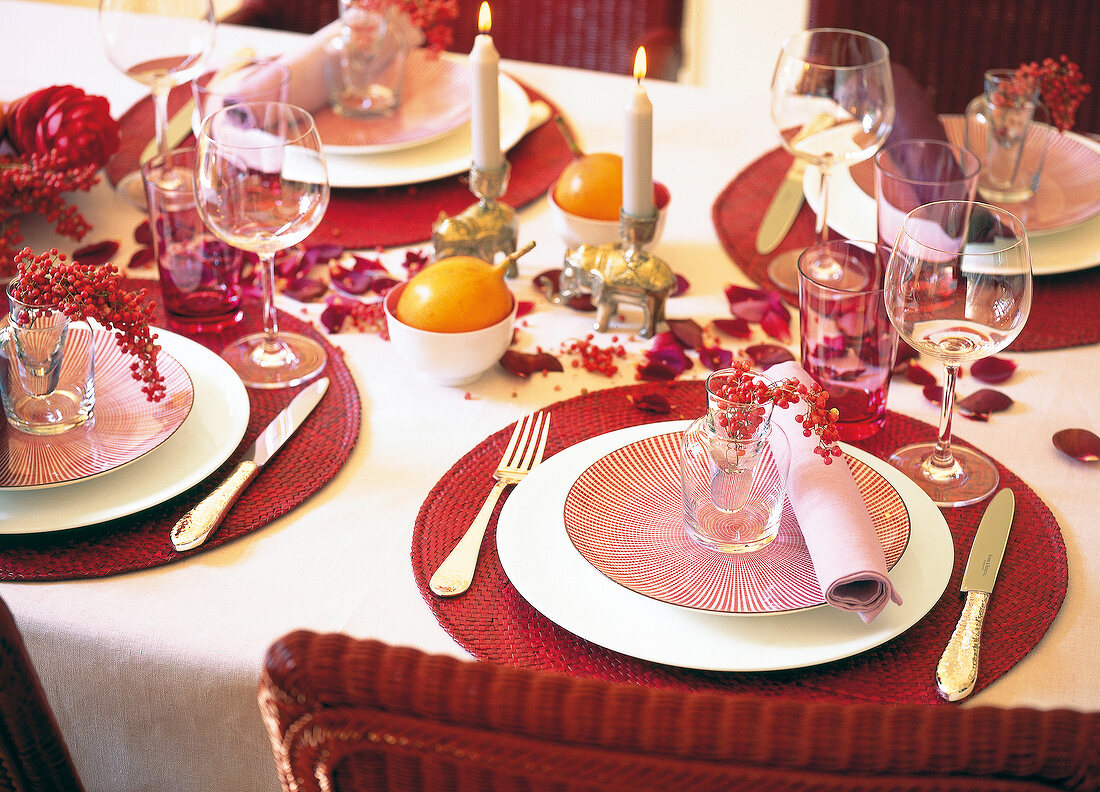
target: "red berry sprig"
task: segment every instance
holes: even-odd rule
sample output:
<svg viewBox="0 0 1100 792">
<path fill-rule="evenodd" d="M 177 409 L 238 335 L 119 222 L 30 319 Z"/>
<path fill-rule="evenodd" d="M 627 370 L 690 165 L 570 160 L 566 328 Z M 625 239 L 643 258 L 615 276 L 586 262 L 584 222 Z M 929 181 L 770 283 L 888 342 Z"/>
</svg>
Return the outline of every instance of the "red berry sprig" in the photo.
<svg viewBox="0 0 1100 792">
<path fill-rule="evenodd" d="M 11 287 L 12 296 L 29 306 L 57 309 L 73 320 L 93 319 L 114 332 L 119 349 L 137 359 L 130 365 L 133 379 L 144 383 L 141 389 L 149 401 L 158 402 L 166 396 L 164 380 L 157 367 L 157 358 L 160 348 L 150 330 L 155 304 L 144 300 L 147 294 L 145 288 L 136 293 L 124 290 L 118 270 L 110 263 L 101 266 L 83 265 L 74 260 L 70 262 L 55 249 L 35 255 L 29 248 L 25 248 L 14 257 L 18 277 Z"/>
<path fill-rule="evenodd" d="M 716 421 L 725 434 L 732 439 L 748 439 L 754 436 L 767 411 L 762 405 L 772 403 L 775 407 L 785 409 L 800 403 L 805 405 L 805 412 L 796 418 L 806 438 L 817 434 L 818 444 L 813 450 L 828 464 L 843 452 L 838 446 L 839 436 L 835 423 L 839 417 L 839 410 L 828 406 L 829 394 L 817 384 L 807 386 L 794 377 L 774 382 L 767 382 L 753 375 L 750 361 L 736 360 L 720 374 L 710 376 L 711 393 L 729 404 L 729 408 L 718 413 Z"/>
<path fill-rule="evenodd" d="M 1057 61 L 1048 57 L 1040 64 L 1036 62 L 1024 63 L 1015 72 L 1016 80 L 1023 85 L 1038 86 L 1040 99 L 1047 107 L 1050 112 L 1053 125 L 1060 131 L 1066 131 L 1074 126 L 1076 112 L 1081 102 L 1091 89 L 1090 85 L 1084 82 L 1083 76 L 1077 64 L 1069 60 L 1068 56 L 1062 54 Z"/>
</svg>

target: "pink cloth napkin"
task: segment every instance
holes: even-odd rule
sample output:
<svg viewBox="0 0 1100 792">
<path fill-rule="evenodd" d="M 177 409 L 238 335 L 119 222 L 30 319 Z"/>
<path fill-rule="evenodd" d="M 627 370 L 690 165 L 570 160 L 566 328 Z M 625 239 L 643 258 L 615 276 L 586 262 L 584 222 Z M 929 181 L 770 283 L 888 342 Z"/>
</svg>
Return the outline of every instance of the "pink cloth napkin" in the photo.
<svg viewBox="0 0 1100 792">
<path fill-rule="evenodd" d="M 786 434 L 790 448 L 790 458 L 787 494 L 800 525 L 826 601 L 838 609 L 857 612 L 865 622 L 871 622 L 891 601 L 900 605 L 903 600 L 889 579 L 884 555 L 865 504 L 847 465 L 841 459 L 825 466 L 821 457 L 811 451 L 817 443 L 817 436 L 805 437 L 795 418 L 799 411 L 797 407 L 774 410 L 772 423 Z M 790 361 L 770 367 L 765 374 L 772 379 L 796 378 L 809 385 L 814 381 L 796 362 Z M 784 453 L 777 444 L 772 449 L 777 454 Z"/>
</svg>

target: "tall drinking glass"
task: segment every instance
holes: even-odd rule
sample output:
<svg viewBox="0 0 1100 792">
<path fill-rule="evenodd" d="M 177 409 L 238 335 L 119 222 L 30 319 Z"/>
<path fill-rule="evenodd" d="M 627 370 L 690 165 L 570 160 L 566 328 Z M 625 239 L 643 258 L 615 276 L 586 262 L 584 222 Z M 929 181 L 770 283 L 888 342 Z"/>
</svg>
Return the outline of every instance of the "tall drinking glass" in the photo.
<svg viewBox="0 0 1100 792">
<path fill-rule="evenodd" d="M 784 41 L 771 82 L 771 116 L 785 148 L 796 157 L 817 168 L 821 176 L 819 184 L 820 206 L 816 228 L 820 242 L 827 242 L 828 189 L 830 169 L 839 166 L 848 167 L 873 156 L 881 147 L 892 127 L 895 111 L 895 98 L 888 48 L 877 38 L 853 30 L 823 28 L 802 31 Z M 790 293 L 798 290 L 798 260 L 801 250 L 779 254 L 769 263 L 768 274 L 773 283 Z M 813 273 L 828 281 L 829 273 Z M 828 262 L 823 260 L 817 266 L 828 267 Z"/>
<path fill-rule="evenodd" d="M 206 117 L 198 139 L 195 166 L 196 206 L 205 224 L 217 237 L 237 248 L 255 252 L 260 260 L 264 331 L 246 336 L 227 347 L 222 354 L 248 387 L 279 388 L 294 386 L 318 376 L 326 362 L 324 347 L 309 337 L 279 330 L 274 302 L 274 254 L 303 241 L 321 222 L 329 201 L 329 184 L 321 141 L 311 114 L 296 106 L 278 102 L 233 104 Z"/>
<path fill-rule="evenodd" d="M 99 26 L 106 53 L 112 63 L 129 77 L 150 87 L 155 113 L 154 130 L 159 154 L 167 152 L 168 96 L 172 88 L 187 82 L 200 71 L 214 44 L 216 18 L 211 0 L 99 0 Z M 140 171 L 135 171 L 122 178 L 116 188 L 121 197 L 135 207 L 145 208 L 144 182 Z M 174 178 L 170 170 L 165 178 Z"/>
<path fill-rule="evenodd" d="M 1011 213 L 997 207 L 974 201 L 944 201 L 919 206 L 906 216 L 887 265 L 885 298 L 888 315 L 902 338 L 919 351 L 942 362 L 946 369 L 938 437 L 934 442 L 922 442 L 898 449 L 889 460 L 920 485 L 939 506 L 962 506 L 982 500 L 996 490 L 1000 477 L 992 461 L 979 452 L 950 443 L 956 380 L 960 366 L 998 352 L 1016 338 L 1028 318 L 1032 296 L 1032 275 L 1028 240 L 1023 223 Z"/>
</svg>

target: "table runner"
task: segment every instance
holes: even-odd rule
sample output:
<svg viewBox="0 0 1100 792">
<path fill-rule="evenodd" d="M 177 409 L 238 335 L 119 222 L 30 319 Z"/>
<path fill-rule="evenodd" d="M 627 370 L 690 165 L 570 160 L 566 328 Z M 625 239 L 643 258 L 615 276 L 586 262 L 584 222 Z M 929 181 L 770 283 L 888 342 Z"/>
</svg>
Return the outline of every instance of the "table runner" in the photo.
<svg viewBox="0 0 1100 792">
<path fill-rule="evenodd" d="M 324 219 L 308 240 L 310 244 L 333 244 L 351 248 L 391 247 L 425 242 L 431 240 L 432 226 L 442 211 L 450 215 L 456 214 L 478 200 L 468 189 L 468 174 L 464 173 L 415 185 L 362 189 L 333 189 Z M 573 156 L 558 126 L 551 121 L 543 124 L 525 135 L 506 155 L 511 167 L 508 190 L 501 200 L 516 209 L 542 197 Z M 136 168 L 142 151 L 152 137 L 153 107 L 151 97 L 145 97 L 120 116 L 121 147 L 105 168 L 112 185 Z M 170 113 L 176 112 L 190 97 L 190 86 L 181 86 L 170 94 Z M 557 107 L 535 90 L 521 83 L 529 98 L 546 102 L 551 108 L 551 118 L 559 114 Z M 182 146 L 194 145 L 194 138 L 189 136 Z"/>
<path fill-rule="evenodd" d="M 512 431 L 510 426 L 487 438 L 455 464 L 430 492 L 415 522 L 411 553 L 414 576 L 423 596 L 444 629 L 463 647 L 482 660 L 652 686 L 791 696 L 801 699 L 832 699 L 943 704 L 934 689 L 933 670 L 962 609 L 959 589 L 964 565 L 985 504 L 944 511 L 955 543 L 955 563 L 947 588 L 934 608 L 909 631 L 877 648 L 850 658 L 805 669 L 760 673 L 724 673 L 675 668 L 632 658 L 590 643 L 555 625 L 526 602 L 507 579 L 494 546 L 498 506 L 487 535 L 473 584 L 465 594 L 452 598 L 436 598 L 427 588 L 427 580 L 474 517 L 491 486 L 491 474 Z M 983 639 L 979 690 L 1005 673 L 1040 641 L 1061 607 L 1068 581 L 1065 547 L 1056 520 L 1037 495 L 1013 473 L 998 462 L 1002 486 L 1011 487 L 1016 494 L 1016 520 L 995 596 L 991 598 Z M 623 427 L 658 421 L 698 417 L 706 405 L 701 381 L 647 384 L 601 390 L 549 406 L 554 426 L 547 448 L 547 456 L 589 437 Z M 856 445 L 880 457 L 911 440 L 934 437 L 935 428 L 892 411 L 882 432 Z M 638 410 L 630 399 L 652 391 L 666 396 L 673 407 L 669 415 L 658 415 Z"/>
<path fill-rule="evenodd" d="M 88 527 L 48 533 L 0 537 L 0 580 L 18 581 L 93 578 L 168 564 L 219 546 L 256 531 L 301 504 L 334 477 L 347 460 L 357 440 L 360 421 L 360 405 L 357 388 L 340 352 L 307 323 L 280 311 L 279 328 L 310 335 L 323 345 L 329 358 L 323 374 L 331 379 L 329 390 L 307 420 L 270 461 L 232 507 L 220 526 L 202 546 L 182 554 L 175 551 L 169 539 L 169 530 L 181 516 L 218 485 L 230 473 L 248 447 L 293 395 L 287 390 L 248 390 L 250 416 L 243 440 L 228 460 L 203 482 L 161 504 L 129 516 Z M 216 351 L 240 335 L 261 329 L 259 303 L 247 305 L 243 322 L 216 335 L 192 336 L 195 340 Z M 142 283 L 155 290 L 156 281 Z"/>
<path fill-rule="evenodd" d="M 759 255 L 755 248 L 755 236 L 764 214 L 793 159 L 787 152 L 777 147 L 749 165 L 728 184 L 718 196 L 712 210 L 712 219 L 723 248 L 748 277 L 763 288 L 776 289 L 767 276 L 767 263 L 780 252 L 804 248 L 815 240 L 815 213 L 804 204 L 787 236 L 771 254 Z M 1008 347 L 1008 351 L 1020 352 L 1059 349 L 1100 342 L 1100 267 L 1071 273 L 1039 276 L 1034 279 L 1034 292 L 1030 316 L 1020 336 Z M 786 297 L 797 306 L 797 294 L 787 293 Z"/>
</svg>

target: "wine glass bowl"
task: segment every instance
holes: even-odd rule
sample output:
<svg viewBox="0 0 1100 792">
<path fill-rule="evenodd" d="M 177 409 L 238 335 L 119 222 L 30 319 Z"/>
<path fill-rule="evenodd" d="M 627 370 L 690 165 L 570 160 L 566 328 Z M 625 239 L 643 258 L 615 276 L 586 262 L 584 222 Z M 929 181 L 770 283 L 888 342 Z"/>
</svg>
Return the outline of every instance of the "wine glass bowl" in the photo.
<svg viewBox="0 0 1100 792">
<path fill-rule="evenodd" d="M 212 0 L 99 0 L 98 20 L 105 51 L 112 63 L 126 75 L 150 88 L 154 106 L 154 130 L 160 155 L 167 151 L 168 96 L 171 89 L 187 82 L 200 71 L 214 44 L 216 21 Z M 144 184 L 140 171 L 134 171 L 121 179 L 115 188 L 125 201 L 138 208 L 145 208 Z"/>
<path fill-rule="evenodd" d="M 1023 222 L 1005 210 L 979 202 L 959 200 L 920 205 L 906 215 L 886 268 L 885 297 L 887 312 L 902 339 L 922 353 L 944 363 L 946 374 L 937 441 L 913 444 L 897 450 L 889 461 L 910 476 L 941 506 L 960 506 L 980 501 L 995 491 L 1000 477 L 993 462 L 977 451 L 950 444 L 955 384 L 960 365 L 994 354 L 1012 342 L 1026 324 L 1032 297 L 1032 276 L 1028 241 Z"/>
<path fill-rule="evenodd" d="M 274 254 L 302 242 L 321 222 L 329 201 L 329 184 L 321 140 L 311 115 L 299 107 L 279 102 L 259 102 L 231 105 L 206 117 L 199 135 L 195 163 L 196 206 L 205 224 L 215 236 L 232 246 L 258 254 L 263 304 L 264 332 L 250 334 L 229 345 L 221 354 L 249 387 L 278 388 L 294 386 L 318 376 L 326 362 L 324 347 L 307 336 L 279 331 L 274 303 Z"/>
<path fill-rule="evenodd" d="M 828 28 L 805 30 L 788 38 L 783 45 L 772 77 L 770 114 L 784 148 L 794 156 L 819 170 L 820 212 L 817 218 L 817 231 L 820 243 L 827 241 L 828 184 L 831 169 L 838 166 L 847 167 L 871 157 L 881 148 L 893 124 L 895 101 L 888 47 L 879 39 L 857 31 Z M 768 272 L 772 282 L 788 292 L 797 292 L 799 249 L 778 255 L 769 264 Z"/>
</svg>

